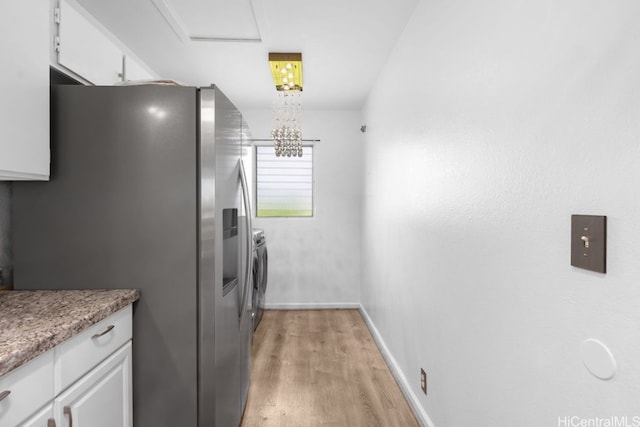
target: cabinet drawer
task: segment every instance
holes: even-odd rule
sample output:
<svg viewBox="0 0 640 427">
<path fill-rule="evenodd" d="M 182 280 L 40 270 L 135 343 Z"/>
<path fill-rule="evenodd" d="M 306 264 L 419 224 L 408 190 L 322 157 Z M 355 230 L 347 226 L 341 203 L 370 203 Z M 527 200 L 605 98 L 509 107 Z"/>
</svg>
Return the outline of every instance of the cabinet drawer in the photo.
<svg viewBox="0 0 640 427">
<path fill-rule="evenodd" d="M 0 378 L 0 393 L 11 392 L 0 401 L 0 426 L 14 426 L 21 422 L 52 399 L 54 391 L 54 356 L 52 351 L 48 351 Z"/>
<path fill-rule="evenodd" d="M 132 307 L 128 306 L 90 327 L 81 333 L 59 345 L 55 349 L 55 394 L 57 395 L 68 387 L 132 338 Z"/>
</svg>

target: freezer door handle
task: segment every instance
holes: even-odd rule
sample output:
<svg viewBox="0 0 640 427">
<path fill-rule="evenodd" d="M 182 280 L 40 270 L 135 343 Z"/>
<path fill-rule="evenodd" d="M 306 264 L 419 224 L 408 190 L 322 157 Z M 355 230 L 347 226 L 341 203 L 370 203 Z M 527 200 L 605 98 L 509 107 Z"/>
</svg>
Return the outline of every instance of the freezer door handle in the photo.
<svg viewBox="0 0 640 427">
<path fill-rule="evenodd" d="M 252 269 L 252 253 L 253 249 L 252 246 L 253 242 L 252 231 L 252 217 L 249 192 L 246 177 L 244 165 L 241 158 L 239 161 L 239 174 L 242 187 L 243 199 L 245 210 L 246 231 L 245 254 L 246 258 L 244 280 L 245 282 L 243 287 L 242 302 L 240 306 L 240 310 L 239 317 L 242 318 L 246 310 L 246 306 L 249 300 L 248 294 L 250 290 L 251 282 L 250 278 Z"/>
</svg>

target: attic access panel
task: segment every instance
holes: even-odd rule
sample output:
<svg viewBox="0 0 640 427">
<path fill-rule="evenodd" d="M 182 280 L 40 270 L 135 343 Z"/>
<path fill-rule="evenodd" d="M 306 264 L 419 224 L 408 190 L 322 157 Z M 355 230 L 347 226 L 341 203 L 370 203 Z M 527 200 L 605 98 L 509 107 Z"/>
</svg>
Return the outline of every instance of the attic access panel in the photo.
<svg viewBox="0 0 640 427">
<path fill-rule="evenodd" d="M 186 38 L 192 41 L 261 41 L 261 36 L 257 24 L 255 12 L 251 0 L 152 0 L 155 5 L 175 32 L 182 38 Z"/>
</svg>

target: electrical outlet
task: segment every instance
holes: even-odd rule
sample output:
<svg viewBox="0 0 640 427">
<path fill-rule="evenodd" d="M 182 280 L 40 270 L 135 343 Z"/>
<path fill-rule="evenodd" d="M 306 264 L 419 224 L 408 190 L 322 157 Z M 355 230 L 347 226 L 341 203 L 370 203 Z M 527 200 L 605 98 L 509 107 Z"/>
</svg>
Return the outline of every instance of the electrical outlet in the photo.
<svg viewBox="0 0 640 427">
<path fill-rule="evenodd" d="M 427 394 L 427 375 L 423 368 L 422 370 L 421 368 L 421 388 L 425 395 Z"/>
</svg>

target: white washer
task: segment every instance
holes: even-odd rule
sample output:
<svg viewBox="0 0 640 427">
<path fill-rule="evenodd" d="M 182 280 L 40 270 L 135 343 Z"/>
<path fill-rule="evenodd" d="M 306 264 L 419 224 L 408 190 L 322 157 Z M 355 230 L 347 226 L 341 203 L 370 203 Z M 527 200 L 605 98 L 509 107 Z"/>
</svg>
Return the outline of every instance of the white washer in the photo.
<svg viewBox="0 0 640 427">
<path fill-rule="evenodd" d="M 263 317 L 268 274 L 268 256 L 265 236 L 263 230 L 257 229 L 253 230 L 254 249 L 253 256 L 254 260 L 253 265 L 253 286 L 252 305 L 254 324 L 254 332 Z"/>
</svg>

